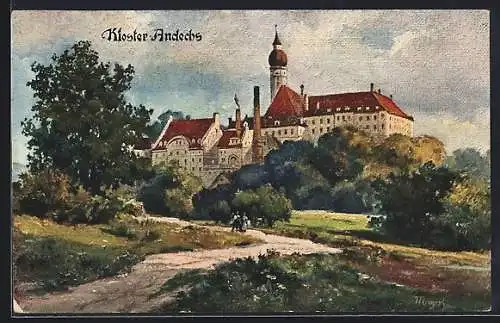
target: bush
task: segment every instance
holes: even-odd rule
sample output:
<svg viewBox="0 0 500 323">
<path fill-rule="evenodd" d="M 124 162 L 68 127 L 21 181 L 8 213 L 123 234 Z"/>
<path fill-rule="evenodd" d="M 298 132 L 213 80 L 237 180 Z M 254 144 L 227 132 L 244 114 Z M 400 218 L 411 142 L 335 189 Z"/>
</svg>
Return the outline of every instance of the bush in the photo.
<svg viewBox="0 0 500 323">
<path fill-rule="evenodd" d="M 40 217 L 45 217 L 48 212 L 65 208 L 71 196 L 71 182 L 68 176 L 57 170 L 46 169 L 35 173 L 25 173 L 20 175 L 20 183 L 14 191 L 16 203 L 18 203 L 18 208 L 19 212 Z"/>
<path fill-rule="evenodd" d="M 147 212 L 183 218 L 187 218 L 193 210 L 193 197 L 202 187 L 202 183 L 200 179 L 174 165 L 167 165 L 163 164 L 157 167 L 157 175 L 145 184 L 139 189 L 138 200 L 144 203 L 144 208 Z"/>
<path fill-rule="evenodd" d="M 288 221 L 291 216 L 292 207 L 291 202 L 282 192 L 278 192 L 269 185 L 265 185 L 255 190 L 249 190 L 238 192 L 235 196 L 232 202 L 233 209 L 238 211 L 242 214 L 246 214 L 248 216 L 252 223 L 257 223 L 257 218 L 262 218 L 264 222 L 268 227 L 272 227 L 275 222 L 279 220 Z"/>
<path fill-rule="evenodd" d="M 100 224 L 109 222 L 116 217 L 118 213 L 124 209 L 124 202 L 115 197 L 108 198 L 100 196 L 92 196 L 89 200 L 81 202 L 68 209 L 57 210 L 52 213 L 52 217 L 59 222 L 81 223 L 94 224 Z"/>
<path fill-rule="evenodd" d="M 431 240 L 433 244 L 441 248 L 455 250 L 472 250 L 489 249 L 491 240 L 491 200 L 489 187 L 485 181 L 469 179 L 455 185 L 452 192 L 444 199 L 445 211 L 440 217 L 435 220 L 435 228 Z"/>
</svg>

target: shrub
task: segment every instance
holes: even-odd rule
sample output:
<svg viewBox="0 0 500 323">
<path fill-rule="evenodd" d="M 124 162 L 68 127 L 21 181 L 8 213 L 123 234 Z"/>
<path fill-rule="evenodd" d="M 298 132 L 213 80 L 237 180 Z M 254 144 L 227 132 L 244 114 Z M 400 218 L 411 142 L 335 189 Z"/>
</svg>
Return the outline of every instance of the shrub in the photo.
<svg viewBox="0 0 500 323">
<path fill-rule="evenodd" d="M 202 183 L 200 179 L 174 165 L 163 165 L 158 166 L 156 171 L 157 175 L 145 184 L 139 189 L 138 200 L 144 203 L 144 207 L 147 212 L 176 217 L 187 218 L 193 209 L 193 195 L 202 189 Z"/>
<path fill-rule="evenodd" d="M 114 197 L 108 198 L 100 196 L 92 196 L 89 200 L 81 202 L 68 209 L 59 210 L 55 211 L 52 215 L 54 219 L 59 222 L 82 223 L 94 224 L 107 223 L 116 217 L 118 213 L 124 209 L 124 203 L 120 200 Z"/>
<path fill-rule="evenodd" d="M 42 217 L 46 216 L 48 212 L 60 209 L 65 208 L 71 195 L 71 185 L 70 178 L 59 170 L 45 169 L 35 173 L 25 173 L 20 175 L 20 187 L 17 187 L 14 193 L 19 204 L 19 212 L 27 214 Z"/>
<path fill-rule="evenodd" d="M 491 240 L 491 200 L 489 187 L 485 181 L 468 179 L 460 183 L 455 184 L 452 192 L 444 199 L 445 209 L 444 213 L 435 220 L 435 228 L 431 239 L 435 245 L 441 248 L 456 250 L 466 250 L 489 249 Z"/>
<path fill-rule="evenodd" d="M 256 223 L 258 218 L 263 218 L 265 224 L 270 228 L 276 221 L 281 220 L 288 221 L 291 216 L 292 206 L 290 200 L 286 198 L 285 194 L 281 192 L 278 192 L 269 185 L 265 185 L 255 190 L 249 190 L 238 192 L 232 202 L 233 209 L 237 210 L 242 214 L 246 214 L 253 223 Z"/>
</svg>

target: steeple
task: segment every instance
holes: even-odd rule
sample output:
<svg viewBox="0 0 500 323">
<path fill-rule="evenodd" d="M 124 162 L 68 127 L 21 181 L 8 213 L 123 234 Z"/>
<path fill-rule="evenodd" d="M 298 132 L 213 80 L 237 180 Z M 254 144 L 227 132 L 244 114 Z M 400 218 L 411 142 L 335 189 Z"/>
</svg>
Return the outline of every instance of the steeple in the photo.
<svg viewBox="0 0 500 323">
<path fill-rule="evenodd" d="M 272 44 L 274 48 L 277 48 L 277 46 L 281 46 L 282 44 L 278 36 L 277 29 L 277 25 L 275 25 L 275 38 Z"/>
<path fill-rule="evenodd" d="M 272 44 L 273 45 L 273 49 L 270 54 L 268 60 L 270 67 L 270 94 L 271 102 L 279 89 L 281 85 L 287 84 L 287 57 L 286 53 L 282 49 L 282 44 L 279 38 L 277 31 L 277 25 L 275 25 L 275 38 Z"/>
</svg>

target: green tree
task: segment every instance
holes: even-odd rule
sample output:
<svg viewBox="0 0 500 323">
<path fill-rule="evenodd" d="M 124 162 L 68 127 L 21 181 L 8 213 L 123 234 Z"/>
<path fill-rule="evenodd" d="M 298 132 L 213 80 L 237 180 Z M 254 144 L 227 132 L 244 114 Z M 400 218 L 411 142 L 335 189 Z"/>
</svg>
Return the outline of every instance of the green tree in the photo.
<svg viewBox="0 0 500 323">
<path fill-rule="evenodd" d="M 467 148 L 465 149 L 459 149 L 454 151 L 452 156 L 449 156 L 447 161 L 450 167 L 460 172 L 464 172 L 473 177 L 480 179 L 488 180 L 490 178 L 491 164 L 490 153 L 490 149 L 483 155 L 477 150 L 473 148 Z"/>
<path fill-rule="evenodd" d="M 329 182 L 333 185 L 343 180 L 351 180 L 355 178 L 363 172 L 365 165 L 365 161 L 371 153 L 372 138 L 364 132 L 352 127 L 336 127 L 331 132 L 327 133 L 319 138 L 316 151 L 311 157 L 311 162 Z"/>
<path fill-rule="evenodd" d="M 36 171 L 46 167 L 58 169 L 69 175 L 73 184 L 80 183 L 93 194 L 102 195 L 105 188 L 117 186 L 120 182 L 131 184 L 139 173 L 137 169 L 136 158 L 131 148 L 145 131 L 152 112 L 141 105 L 137 107 L 125 102 L 124 93 L 129 90 L 134 74 L 134 68 L 130 65 L 124 67 L 117 63 L 113 64 L 100 62 L 98 53 L 91 48 L 91 43 L 87 41 L 79 41 L 60 55 L 54 54 L 49 65 L 45 65 L 35 62 L 31 67 L 36 77 L 26 84 L 34 91 L 35 103 L 32 109 L 33 117 L 22 122 L 23 134 L 30 138 L 27 145 L 31 152 L 28 157 L 30 171 Z"/>
<path fill-rule="evenodd" d="M 173 163 L 167 164 L 163 163 L 154 167 L 157 175 L 143 185 L 139 190 L 138 199 L 144 203 L 145 210 L 149 212 L 177 217 L 187 217 L 193 209 L 193 196 L 202 189 L 202 183 L 201 179 L 179 168 L 177 163 Z"/>
<path fill-rule="evenodd" d="M 441 216 L 445 211 L 445 206 L 443 200 L 452 190 L 456 181 L 459 180 L 457 174 L 444 167 L 437 167 L 430 162 L 423 165 L 417 170 L 410 173 L 397 175 L 391 174 L 387 181 L 383 182 L 379 182 L 378 191 L 378 198 L 381 203 L 381 213 L 386 215 L 386 219 L 383 222 L 381 228 L 388 235 L 401 240 L 425 245 L 429 243 L 429 239 L 435 220 Z"/>
</svg>

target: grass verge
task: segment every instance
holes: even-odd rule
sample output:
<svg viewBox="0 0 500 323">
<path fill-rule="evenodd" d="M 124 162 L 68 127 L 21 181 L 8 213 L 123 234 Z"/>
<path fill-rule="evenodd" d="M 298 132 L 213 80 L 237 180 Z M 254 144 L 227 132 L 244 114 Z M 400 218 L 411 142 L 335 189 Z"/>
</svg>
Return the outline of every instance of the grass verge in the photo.
<svg viewBox="0 0 500 323">
<path fill-rule="evenodd" d="M 168 223 L 158 223 L 143 225 L 129 219 L 121 219 L 106 225 L 66 225 L 29 216 L 14 216 L 14 234 L 13 238 L 15 285 L 18 286 L 22 282 L 35 282 L 42 291 L 64 289 L 69 286 L 78 285 L 89 281 L 130 271 L 131 267 L 142 260 L 149 254 L 222 248 L 239 245 L 258 243 L 259 239 L 239 234 L 190 226 L 184 227 Z"/>
</svg>

